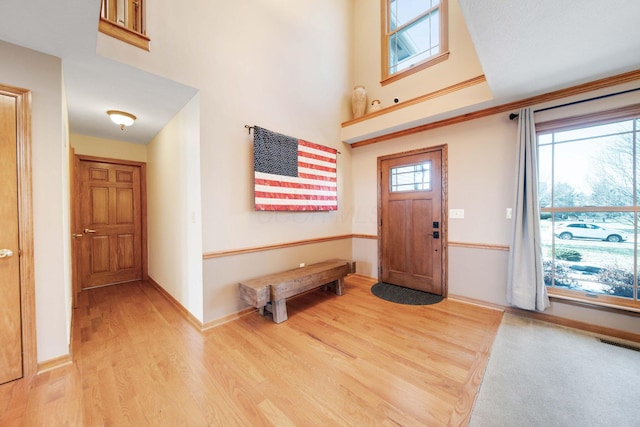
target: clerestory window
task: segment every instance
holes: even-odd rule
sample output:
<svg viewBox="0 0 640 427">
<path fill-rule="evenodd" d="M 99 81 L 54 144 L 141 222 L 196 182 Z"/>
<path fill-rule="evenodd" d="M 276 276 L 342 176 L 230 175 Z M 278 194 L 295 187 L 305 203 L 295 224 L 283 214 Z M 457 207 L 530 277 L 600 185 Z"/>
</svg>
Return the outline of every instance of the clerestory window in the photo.
<svg viewBox="0 0 640 427">
<path fill-rule="evenodd" d="M 538 196 L 541 210 L 540 224 L 544 279 L 551 295 L 570 297 L 603 305 L 640 309 L 638 229 L 640 206 L 640 105 L 612 112 L 569 120 L 537 124 L 539 180 Z"/>
<path fill-rule="evenodd" d="M 382 30 L 383 38 L 382 61 L 382 85 L 386 84 L 446 59 L 448 55 L 447 28 L 447 0 L 382 0 Z"/>
</svg>

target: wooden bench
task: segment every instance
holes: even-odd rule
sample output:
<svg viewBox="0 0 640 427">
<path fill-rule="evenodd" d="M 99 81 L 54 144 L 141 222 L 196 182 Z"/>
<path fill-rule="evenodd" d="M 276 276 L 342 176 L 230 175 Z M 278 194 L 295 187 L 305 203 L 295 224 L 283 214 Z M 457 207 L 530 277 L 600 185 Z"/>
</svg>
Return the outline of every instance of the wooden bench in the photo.
<svg viewBox="0 0 640 427">
<path fill-rule="evenodd" d="M 344 277 L 349 274 L 355 273 L 355 262 L 339 259 L 335 259 L 295 269 L 269 275 L 245 281 L 239 283 L 239 291 L 241 300 L 257 308 L 262 316 L 267 309 L 270 302 L 274 323 L 280 323 L 287 320 L 286 299 L 304 292 L 326 285 L 333 285 L 336 295 L 342 295 L 344 291 Z"/>
</svg>

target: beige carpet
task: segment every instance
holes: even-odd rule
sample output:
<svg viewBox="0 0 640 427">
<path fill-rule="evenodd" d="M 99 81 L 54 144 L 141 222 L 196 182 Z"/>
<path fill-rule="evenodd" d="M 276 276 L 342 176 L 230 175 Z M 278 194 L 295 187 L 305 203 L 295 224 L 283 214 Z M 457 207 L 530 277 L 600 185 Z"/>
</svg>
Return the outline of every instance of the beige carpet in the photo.
<svg viewBox="0 0 640 427">
<path fill-rule="evenodd" d="M 567 328 L 559 327 L 509 314 L 505 314 L 497 334 L 480 390 L 474 406 L 469 426 L 474 427 L 499 426 L 543 426 L 547 427 L 560 426 L 640 426 L 640 352 L 603 343 L 596 337 Z"/>
</svg>

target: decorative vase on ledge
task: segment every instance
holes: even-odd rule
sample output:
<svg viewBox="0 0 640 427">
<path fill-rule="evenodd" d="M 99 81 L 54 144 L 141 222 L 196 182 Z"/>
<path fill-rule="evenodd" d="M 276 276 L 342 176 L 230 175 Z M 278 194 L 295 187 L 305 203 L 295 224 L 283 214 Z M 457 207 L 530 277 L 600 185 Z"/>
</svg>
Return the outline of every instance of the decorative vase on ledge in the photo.
<svg viewBox="0 0 640 427">
<path fill-rule="evenodd" d="M 352 103 L 353 119 L 358 118 L 364 115 L 366 110 L 367 104 L 367 97 L 365 87 L 362 85 L 356 85 L 353 90 L 352 97 Z"/>
</svg>

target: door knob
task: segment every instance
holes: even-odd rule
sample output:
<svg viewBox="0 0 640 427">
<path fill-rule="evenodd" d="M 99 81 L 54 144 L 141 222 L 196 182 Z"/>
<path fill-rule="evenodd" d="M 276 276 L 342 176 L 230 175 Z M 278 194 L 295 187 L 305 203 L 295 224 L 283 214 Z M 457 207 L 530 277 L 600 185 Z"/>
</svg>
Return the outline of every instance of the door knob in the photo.
<svg viewBox="0 0 640 427">
<path fill-rule="evenodd" d="M 72 238 L 76 238 L 83 237 L 83 234 L 81 233 L 78 234 L 74 233 L 72 234 Z"/>
<path fill-rule="evenodd" d="M 84 231 L 84 233 L 96 233 L 96 230 L 92 229 L 85 228 Z"/>
<path fill-rule="evenodd" d="M 13 256 L 13 251 L 9 249 L 0 249 L 0 258 L 9 257 Z"/>
</svg>

